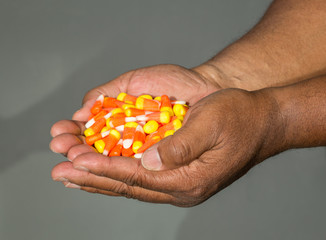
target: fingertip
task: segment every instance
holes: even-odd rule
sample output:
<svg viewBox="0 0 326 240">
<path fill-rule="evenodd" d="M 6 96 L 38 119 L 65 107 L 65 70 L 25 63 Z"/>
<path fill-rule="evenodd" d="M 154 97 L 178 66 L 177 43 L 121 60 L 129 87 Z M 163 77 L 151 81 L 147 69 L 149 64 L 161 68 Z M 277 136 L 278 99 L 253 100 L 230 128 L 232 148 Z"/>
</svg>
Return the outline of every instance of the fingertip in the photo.
<svg viewBox="0 0 326 240">
<path fill-rule="evenodd" d="M 79 170 L 83 170 L 87 169 L 88 172 L 89 170 L 90 169 L 96 169 L 101 165 L 102 161 L 107 161 L 108 159 L 108 157 L 98 153 L 94 152 L 84 152 L 86 153 L 79 154 L 73 161 L 73 166 L 74 168 Z"/>
<path fill-rule="evenodd" d="M 74 146 L 70 149 L 69 150 L 67 156 L 68 160 L 73 161 L 74 161 L 75 158 L 82 154 L 89 153 L 97 153 L 97 151 L 92 147 L 86 144 L 81 144 L 79 145 Z"/>
<path fill-rule="evenodd" d="M 79 121 L 87 121 L 90 114 L 91 107 L 92 107 L 96 100 L 96 98 L 86 101 L 83 105 L 82 108 L 81 108 L 74 113 L 72 117 L 72 120 Z"/>
<path fill-rule="evenodd" d="M 66 133 L 77 134 L 81 134 L 84 128 L 83 123 L 77 121 L 67 120 L 61 120 L 57 122 L 51 127 L 50 133 L 52 137 L 55 137 L 62 134 Z"/>
<path fill-rule="evenodd" d="M 72 147 L 76 145 L 81 144 L 83 143 L 81 139 L 77 136 L 72 134 L 62 134 L 57 136 L 52 139 L 49 145 L 50 148 L 53 152 L 58 153 L 66 154 L 69 150 Z"/>
<path fill-rule="evenodd" d="M 53 124 L 50 130 L 50 134 L 53 138 L 54 137 L 60 134 L 61 130 L 62 121 L 63 121 L 65 120 L 61 120 Z"/>
<path fill-rule="evenodd" d="M 65 176 L 67 169 L 71 168 L 72 165 L 71 162 L 66 161 L 58 164 L 53 168 L 51 172 L 51 176 L 54 181 L 68 181 L 68 180 Z"/>
</svg>

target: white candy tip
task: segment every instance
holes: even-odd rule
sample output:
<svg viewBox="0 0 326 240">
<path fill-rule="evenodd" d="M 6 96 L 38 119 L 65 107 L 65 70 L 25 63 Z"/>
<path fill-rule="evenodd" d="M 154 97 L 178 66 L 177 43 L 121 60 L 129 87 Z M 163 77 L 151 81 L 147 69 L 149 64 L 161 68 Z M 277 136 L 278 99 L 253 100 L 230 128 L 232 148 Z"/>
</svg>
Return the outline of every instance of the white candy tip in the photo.
<svg viewBox="0 0 326 240">
<path fill-rule="evenodd" d="M 135 156 L 133 157 L 140 159 L 141 158 L 143 153 L 138 153 L 133 155 Z"/>
<path fill-rule="evenodd" d="M 103 153 L 104 156 L 108 156 L 108 151 L 106 150 L 104 150 Z"/>
<path fill-rule="evenodd" d="M 119 125 L 121 126 L 117 126 L 115 129 L 120 132 L 123 132 L 124 130 L 124 125 Z"/>
<path fill-rule="evenodd" d="M 140 131 L 140 132 L 144 133 L 144 131 L 142 127 L 140 126 L 142 125 L 137 125 L 136 130 L 136 131 Z"/>
<path fill-rule="evenodd" d="M 103 102 L 104 100 L 104 95 L 102 94 L 98 96 L 97 101 L 99 101 Z"/>
<path fill-rule="evenodd" d="M 101 136 L 104 138 L 109 135 L 110 131 L 109 129 L 108 131 L 103 132 L 102 131 Z"/>
<path fill-rule="evenodd" d="M 137 123 L 141 126 L 144 126 L 146 123 L 146 121 L 140 121 Z"/>
<path fill-rule="evenodd" d="M 137 121 L 137 118 L 135 117 L 126 117 L 125 120 L 125 122 L 133 122 Z"/>
<path fill-rule="evenodd" d="M 147 119 L 148 118 L 144 115 L 140 115 L 136 117 L 137 121 L 146 121 Z"/>
<path fill-rule="evenodd" d="M 103 117 L 106 119 L 107 119 L 111 117 L 112 113 L 110 112 Z"/>
<path fill-rule="evenodd" d="M 172 104 L 176 104 L 185 105 L 186 103 L 186 101 L 171 101 Z"/>
<path fill-rule="evenodd" d="M 129 149 L 131 146 L 133 142 L 134 141 L 130 139 L 126 139 L 124 140 L 123 141 L 123 148 L 125 149 Z"/>
<path fill-rule="evenodd" d="M 86 128 L 90 128 L 95 122 L 94 118 L 93 118 L 89 120 L 85 125 Z"/>
</svg>

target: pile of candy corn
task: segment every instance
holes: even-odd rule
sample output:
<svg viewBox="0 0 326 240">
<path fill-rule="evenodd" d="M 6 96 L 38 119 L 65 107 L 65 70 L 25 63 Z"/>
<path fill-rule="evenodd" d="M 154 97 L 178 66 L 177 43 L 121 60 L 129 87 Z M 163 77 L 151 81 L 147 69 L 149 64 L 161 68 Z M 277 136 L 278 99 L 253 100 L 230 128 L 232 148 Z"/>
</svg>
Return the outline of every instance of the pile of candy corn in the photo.
<svg viewBox="0 0 326 240">
<path fill-rule="evenodd" d="M 165 137 L 171 135 L 182 126 L 183 119 L 188 109 L 185 101 L 171 101 L 167 95 L 163 95 L 155 98 L 149 95 L 144 95 L 137 97 L 124 93 L 120 93 L 117 98 L 107 97 L 100 95 L 94 104 L 91 109 L 91 114 L 88 121 L 85 126 L 84 134 L 86 138 L 86 143 L 96 148 L 99 153 L 108 156 L 122 156 L 140 158 L 144 151 Z"/>
</svg>

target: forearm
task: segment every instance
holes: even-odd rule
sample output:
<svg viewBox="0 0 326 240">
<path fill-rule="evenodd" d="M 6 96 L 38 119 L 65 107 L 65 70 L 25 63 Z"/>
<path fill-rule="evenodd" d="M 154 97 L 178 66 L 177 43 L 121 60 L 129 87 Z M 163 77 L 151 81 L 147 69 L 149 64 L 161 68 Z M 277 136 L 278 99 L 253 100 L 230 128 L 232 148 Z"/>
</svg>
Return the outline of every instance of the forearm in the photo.
<svg viewBox="0 0 326 240">
<path fill-rule="evenodd" d="M 260 22 L 248 33 L 240 39 L 226 48 L 212 59 L 196 68 L 194 68 L 213 81 L 217 81 L 222 88 L 233 87 L 249 90 L 254 90 L 274 86 L 280 86 L 319 76 L 326 74 L 326 1 L 322 0 L 276 0 L 272 4 Z"/>
<path fill-rule="evenodd" d="M 294 148 L 302 148 L 309 147 L 326 146 L 326 76 L 313 79 L 302 81 L 298 83 L 283 87 L 268 88 L 254 92 L 260 95 L 262 102 L 268 102 L 266 109 L 272 109 L 268 118 L 273 120 L 266 122 L 268 130 L 262 148 L 265 149 L 261 158 L 262 160 L 279 152 Z"/>
</svg>

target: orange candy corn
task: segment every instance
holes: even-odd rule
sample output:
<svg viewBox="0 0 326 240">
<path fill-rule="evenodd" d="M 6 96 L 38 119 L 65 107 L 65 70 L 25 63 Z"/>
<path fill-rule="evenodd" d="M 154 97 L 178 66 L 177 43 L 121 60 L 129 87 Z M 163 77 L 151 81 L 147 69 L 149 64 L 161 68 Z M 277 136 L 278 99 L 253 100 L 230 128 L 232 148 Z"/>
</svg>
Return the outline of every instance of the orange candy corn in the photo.
<svg viewBox="0 0 326 240">
<path fill-rule="evenodd" d="M 137 151 L 137 153 L 142 153 L 150 147 L 162 139 L 158 136 L 154 136 L 156 137 L 151 138 L 140 147 Z"/>
<path fill-rule="evenodd" d="M 117 100 L 130 104 L 134 105 L 137 99 L 137 97 L 130 95 L 126 93 L 123 92 L 119 94 L 117 98 Z"/>
<path fill-rule="evenodd" d="M 116 100 L 116 105 L 117 103 L 118 107 L 124 110 L 128 109 L 129 108 L 134 108 L 135 106 L 131 104 L 126 103 L 121 101 Z"/>
<path fill-rule="evenodd" d="M 85 126 L 86 130 L 83 132 L 86 137 L 86 143 L 96 148 L 98 152 L 108 156 L 120 156 L 140 158 L 144 151 L 165 137 L 172 135 L 181 127 L 183 118 L 189 108 L 184 101 L 171 101 L 167 95 L 163 95 L 155 98 L 149 95 L 142 95 L 138 97 L 130 95 L 126 93 L 120 93 L 117 98 L 99 96 L 91 109 L 91 113 L 88 121 Z"/>
<path fill-rule="evenodd" d="M 131 147 L 133 143 L 136 131 L 136 129 L 138 125 L 138 123 L 134 122 L 129 122 L 124 125 L 123 138 L 123 148 L 127 149 Z"/>
<path fill-rule="evenodd" d="M 100 112 L 91 119 L 85 124 L 85 127 L 88 128 L 92 127 L 95 123 L 103 118 L 106 120 L 107 119 L 111 116 L 111 113 L 107 113 L 107 112 L 103 110 Z"/>
<path fill-rule="evenodd" d="M 170 121 L 170 116 L 169 112 L 165 111 L 161 111 L 163 112 L 155 112 L 150 114 L 144 115 L 136 116 L 137 121 L 146 121 L 153 120 L 162 123 L 169 123 Z"/>
<path fill-rule="evenodd" d="M 123 118 L 112 118 L 108 119 L 108 120 L 106 124 L 109 127 L 113 128 L 118 126 L 123 125 L 127 122 L 131 122 L 136 121 L 136 118 L 134 117 L 127 117 Z"/>
<path fill-rule="evenodd" d="M 114 148 L 113 146 L 113 148 L 109 154 L 110 157 L 115 156 L 121 156 L 121 154 L 123 146 L 122 145 L 123 141 L 121 138 L 116 145 Z"/>
<path fill-rule="evenodd" d="M 132 149 L 132 147 L 128 148 L 129 149 L 122 148 L 122 156 L 127 157 L 132 157 L 130 156 L 134 155 L 134 153 Z"/>
<path fill-rule="evenodd" d="M 120 112 L 115 114 L 110 118 L 125 118 L 126 116 L 127 115 L 123 112 Z"/>
<path fill-rule="evenodd" d="M 110 97 L 105 97 L 103 103 L 103 107 L 106 108 L 116 108 L 117 106 L 116 101 L 118 101 L 114 98 Z"/>
<path fill-rule="evenodd" d="M 126 109 L 125 112 L 126 116 L 129 117 L 134 117 L 142 115 L 145 115 L 146 113 L 145 111 L 140 109 L 134 108 L 128 108 L 130 109 Z"/>
<path fill-rule="evenodd" d="M 136 108 L 139 109 L 147 111 L 160 111 L 160 103 L 157 101 L 145 98 L 139 97 L 138 97 L 135 104 Z"/>
<path fill-rule="evenodd" d="M 100 95 L 96 100 L 96 101 L 92 107 L 91 109 L 91 113 L 95 115 L 99 113 L 102 109 L 104 100 L 104 95 Z"/>
<path fill-rule="evenodd" d="M 87 130 L 91 130 L 88 132 L 92 132 L 91 136 L 92 135 L 100 132 L 105 125 L 106 123 L 106 119 L 104 118 L 102 118 L 97 121 L 90 127 L 85 130 L 86 133 Z"/>
<path fill-rule="evenodd" d="M 157 135 L 161 137 L 159 138 L 164 138 L 165 132 L 169 130 L 175 130 L 175 131 L 179 129 L 182 125 L 181 121 L 178 119 L 174 119 L 174 120 L 167 124 L 161 127 L 157 130 Z"/>
<path fill-rule="evenodd" d="M 117 130 L 113 129 L 111 131 L 110 129 L 109 135 L 105 138 L 103 140 L 105 143 L 104 152 L 103 150 L 103 155 L 104 155 L 108 156 L 110 152 L 115 146 L 117 144 L 121 137 L 120 133 Z"/>
<path fill-rule="evenodd" d="M 108 112 L 105 110 L 101 110 L 98 114 L 93 117 L 94 120 L 96 121 L 105 116 Z"/>
<path fill-rule="evenodd" d="M 132 148 L 135 154 L 136 152 L 137 154 L 138 149 L 142 146 L 145 141 L 145 139 L 146 137 L 144 132 L 141 126 L 139 124 L 136 129 L 135 135 L 134 137 L 134 141 L 132 147 Z"/>
<path fill-rule="evenodd" d="M 110 131 L 111 130 L 104 132 L 95 134 L 90 136 L 87 136 L 85 140 L 86 140 L 86 142 L 88 145 L 92 145 L 97 141 L 102 139 L 109 135 Z"/>
<path fill-rule="evenodd" d="M 161 106 L 160 111 L 167 111 L 171 117 L 172 115 L 173 117 L 173 112 L 171 103 L 169 97 L 166 95 L 162 95 L 161 98 Z"/>
</svg>

